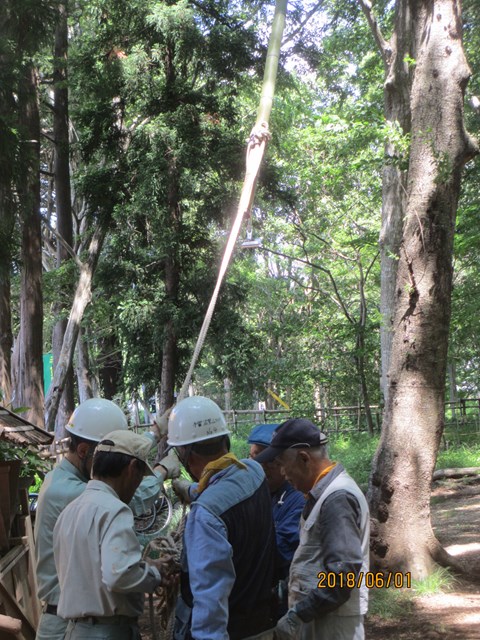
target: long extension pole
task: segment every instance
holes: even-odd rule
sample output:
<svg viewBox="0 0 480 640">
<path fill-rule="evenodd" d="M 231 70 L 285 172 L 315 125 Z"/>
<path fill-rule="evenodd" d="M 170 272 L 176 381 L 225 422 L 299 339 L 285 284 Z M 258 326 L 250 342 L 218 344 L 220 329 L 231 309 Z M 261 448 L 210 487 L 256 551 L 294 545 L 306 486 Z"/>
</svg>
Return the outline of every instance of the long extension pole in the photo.
<svg viewBox="0 0 480 640">
<path fill-rule="evenodd" d="M 243 219 L 251 211 L 258 173 L 268 140 L 270 136 L 268 125 L 274 97 L 280 51 L 283 33 L 286 20 L 287 0 L 277 0 L 269 42 L 259 107 L 255 126 L 248 139 L 246 155 L 246 172 L 237 212 L 227 243 L 214 290 L 198 337 L 188 372 L 177 398 L 177 402 L 183 399 L 187 394 L 192 375 L 205 340 L 218 297 L 221 285 L 231 259 Z"/>
</svg>

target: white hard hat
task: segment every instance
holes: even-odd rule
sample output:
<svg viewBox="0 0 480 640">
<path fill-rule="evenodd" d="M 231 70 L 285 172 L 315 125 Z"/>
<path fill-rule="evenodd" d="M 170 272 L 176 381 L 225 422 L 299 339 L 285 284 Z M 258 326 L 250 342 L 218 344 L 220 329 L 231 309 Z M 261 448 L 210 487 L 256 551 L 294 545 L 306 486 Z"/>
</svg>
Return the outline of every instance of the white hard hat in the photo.
<svg viewBox="0 0 480 640">
<path fill-rule="evenodd" d="M 168 445 L 173 446 L 182 446 L 192 444 L 225 435 L 230 435 L 223 413 L 216 403 L 206 397 L 198 396 L 194 396 L 186 398 L 178 403 L 172 410 L 169 417 L 168 428 Z"/>
<path fill-rule="evenodd" d="M 110 400 L 99 398 L 93 398 L 85 401 L 76 408 L 65 428 L 69 433 L 77 436 L 83 439 L 98 442 L 102 440 L 109 433 L 113 431 L 124 430 L 128 430 L 128 425 L 126 417 L 120 407 Z"/>
</svg>

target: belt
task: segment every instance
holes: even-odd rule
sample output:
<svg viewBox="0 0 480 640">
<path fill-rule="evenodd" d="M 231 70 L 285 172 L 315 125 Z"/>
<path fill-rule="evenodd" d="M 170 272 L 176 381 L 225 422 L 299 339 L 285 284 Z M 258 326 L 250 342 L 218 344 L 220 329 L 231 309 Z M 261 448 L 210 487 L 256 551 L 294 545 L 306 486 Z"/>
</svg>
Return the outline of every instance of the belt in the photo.
<svg viewBox="0 0 480 640">
<path fill-rule="evenodd" d="M 45 613 L 53 615 L 57 615 L 57 605 L 47 604 L 45 605 L 44 611 Z"/>
<path fill-rule="evenodd" d="M 127 625 L 138 624 L 138 617 L 134 617 L 123 615 L 116 615 L 112 616 L 101 616 L 103 617 L 90 616 L 72 619 L 74 623 L 83 623 L 93 625 Z"/>
</svg>

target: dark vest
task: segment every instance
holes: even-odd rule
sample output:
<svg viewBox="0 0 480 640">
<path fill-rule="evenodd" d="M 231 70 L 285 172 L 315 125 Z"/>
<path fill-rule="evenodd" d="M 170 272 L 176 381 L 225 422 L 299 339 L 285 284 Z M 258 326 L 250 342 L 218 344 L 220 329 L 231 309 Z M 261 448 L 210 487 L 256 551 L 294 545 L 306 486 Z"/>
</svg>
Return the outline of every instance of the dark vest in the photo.
<svg viewBox="0 0 480 640">
<path fill-rule="evenodd" d="M 192 509 L 201 506 L 223 521 L 227 530 L 227 537 L 233 551 L 233 561 L 236 577 L 229 599 L 229 616 L 228 631 L 230 640 L 239 640 L 262 632 L 272 627 L 272 588 L 275 582 L 275 534 L 272 516 L 270 495 L 263 471 L 259 465 L 249 460 L 241 460 L 249 468 L 245 470 L 232 465 L 220 479 L 207 487 L 192 505 Z M 191 608 L 193 601 L 187 572 L 183 572 L 181 578 L 181 593 L 183 602 Z"/>
</svg>

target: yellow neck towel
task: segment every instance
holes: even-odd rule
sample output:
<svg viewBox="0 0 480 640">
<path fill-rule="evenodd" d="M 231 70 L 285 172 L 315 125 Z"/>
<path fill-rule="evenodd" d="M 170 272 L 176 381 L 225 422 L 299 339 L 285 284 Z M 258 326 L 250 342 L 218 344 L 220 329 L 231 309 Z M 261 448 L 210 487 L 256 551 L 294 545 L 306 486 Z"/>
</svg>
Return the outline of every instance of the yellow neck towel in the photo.
<svg viewBox="0 0 480 640">
<path fill-rule="evenodd" d="M 198 492 L 199 494 L 206 489 L 212 476 L 234 464 L 241 469 L 247 469 L 246 465 L 238 460 L 234 453 L 229 453 L 209 463 L 204 467 L 198 485 Z"/>
<path fill-rule="evenodd" d="M 312 488 L 324 477 L 335 467 L 337 463 L 333 461 L 333 463 L 323 470 L 316 478 L 313 485 L 312 484 Z M 307 497 L 308 493 L 304 495 Z"/>
</svg>

